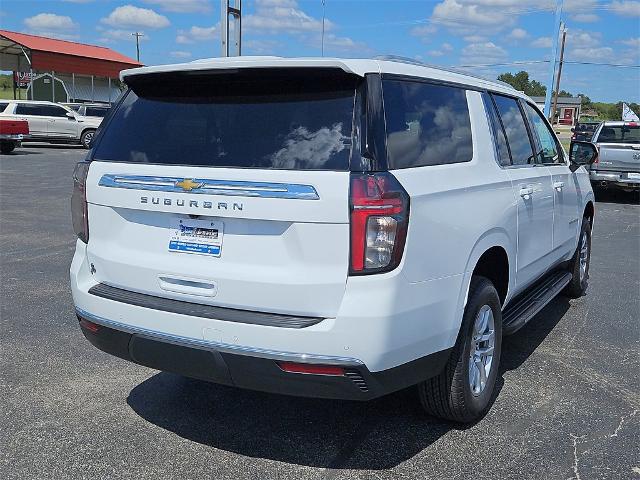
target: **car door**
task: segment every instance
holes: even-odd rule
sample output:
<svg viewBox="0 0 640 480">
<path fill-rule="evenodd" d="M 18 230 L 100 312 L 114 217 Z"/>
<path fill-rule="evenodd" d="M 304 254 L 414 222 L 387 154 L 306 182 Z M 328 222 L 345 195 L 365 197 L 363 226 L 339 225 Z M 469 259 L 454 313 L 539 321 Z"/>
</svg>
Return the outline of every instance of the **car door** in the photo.
<svg viewBox="0 0 640 480">
<path fill-rule="evenodd" d="M 46 138 L 48 134 L 48 120 L 45 115 L 46 113 L 40 104 L 18 103 L 15 109 L 15 115 L 20 117 L 26 119 L 29 125 L 30 137 Z"/>
<path fill-rule="evenodd" d="M 568 258 L 574 252 L 580 227 L 579 199 L 582 195 L 577 176 L 585 172 L 572 172 L 569 167 L 568 160 L 557 138 L 543 115 L 531 104 L 523 101 L 523 107 L 527 115 L 538 154 L 538 161 L 549 168 L 552 179 L 554 205 L 553 240 L 554 260 L 558 261 Z"/>
<path fill-rule="evenodd" d="M 551 253 L 553 249 L 553 217 L 554 199 L 551 175 L 547 167 L 539 163 L 533 150 L 530 133 L 520 105 L 517 99 L 505 96 L 491 94 L 506 136 L 511 157 L 511 165 L 506 167 L 513 186 L 513 199 L 517 206 L 518 234 L 516 264 L 516 293 L 521 291 L 546 272 L 552 262 Z"/>
<path fill-rule="evenodd" d="M 55 138 L 72 139 L 78 137 L 78 122 L 76 118 L 67 116 L 70 111 L 58 105 L 43 105 L 47 113 L 48 125 L 48 137 Z"/>
</svg>

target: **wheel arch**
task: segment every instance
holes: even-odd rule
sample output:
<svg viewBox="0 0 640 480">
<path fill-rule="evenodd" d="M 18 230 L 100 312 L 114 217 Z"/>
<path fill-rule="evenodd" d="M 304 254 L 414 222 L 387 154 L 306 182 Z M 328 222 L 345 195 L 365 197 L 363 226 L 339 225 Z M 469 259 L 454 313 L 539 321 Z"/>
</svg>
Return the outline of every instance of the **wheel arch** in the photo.
<svg viewBox="0 0 640 480">
<path fill-rule="evenodd" d="M 500 288 L 496 287 L 503 306 L 508 300 L 514 284 L 515 274 L 515 241 L 504 228 L 495 228 L 487 232 L 478 239 L 469 254 L 459 295 L 456 316 L 459 331 L 462 318 L 467 301 L 472 276 L 480 272 L 486 277 L 488 272 L 486 266 L 491 264 L 496 257 L 501 259 L 502 267 L 506 268 L 502 275 Z M 455 338 L 451 338 L 451 342 L 455 343 Z M 492 280 L 491 274 L 488 279 Z"/>
</svg>

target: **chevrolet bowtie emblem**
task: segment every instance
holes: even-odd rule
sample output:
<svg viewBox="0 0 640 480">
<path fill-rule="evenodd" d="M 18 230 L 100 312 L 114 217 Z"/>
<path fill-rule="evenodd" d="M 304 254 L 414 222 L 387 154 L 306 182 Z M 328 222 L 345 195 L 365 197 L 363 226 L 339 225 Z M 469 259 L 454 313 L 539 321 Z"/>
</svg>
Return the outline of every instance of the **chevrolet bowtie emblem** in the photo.
<svg viewBox="0 0 640 480">
<path fill-rule="evenodd" d="M 174 184 L 177 187 L 181 188 L 186 191 L 190 191 L 194 189 L 198 189 L 204 185 L 204 183 L 200 182 L 195 182 L 191 179 L 184 179 Z"/>
</svg>

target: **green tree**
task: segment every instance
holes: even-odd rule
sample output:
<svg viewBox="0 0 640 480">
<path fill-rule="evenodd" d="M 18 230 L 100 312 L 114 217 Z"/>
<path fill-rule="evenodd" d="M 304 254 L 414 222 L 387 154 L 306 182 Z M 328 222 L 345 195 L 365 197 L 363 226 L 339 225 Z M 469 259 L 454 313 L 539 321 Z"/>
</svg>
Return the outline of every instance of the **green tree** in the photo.
<svg viewBox="0 0 640 480">
<path fill-rule="evenodd" d="M 504 73 L 498 76 L 497 79 L 509 84 L 519 91 L 522 91 L 526 94 L 532 96 L 544 96 L 546 93 L 546 88 L 539 82 L 529 78 L 529 73 L 525 71 L 521 71 L 515 74 L 509 73 Z"/>
</svg>

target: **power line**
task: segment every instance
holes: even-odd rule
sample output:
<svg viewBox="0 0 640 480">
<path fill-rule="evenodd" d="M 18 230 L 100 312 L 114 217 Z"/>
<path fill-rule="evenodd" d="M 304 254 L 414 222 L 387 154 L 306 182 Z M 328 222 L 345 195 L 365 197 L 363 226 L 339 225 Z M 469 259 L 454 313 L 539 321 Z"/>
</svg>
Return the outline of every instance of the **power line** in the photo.
<svg viewBox="0 0 640 480">
<path fill-rule="evenodd" d="M 550 60 L 522 60 L 524 61 L 503 62 L 497 63 L 458 65 L 457 68 L 484 68 L 504 66 L 511 66 L 537 64 L 550 63 Z M 593 62 L 571 61 L 565 60 L 564 64 L 599 66 L 627 68 L 640 68 L 640 64 L 622 64 L 598 62 Z"/>
</svg>

